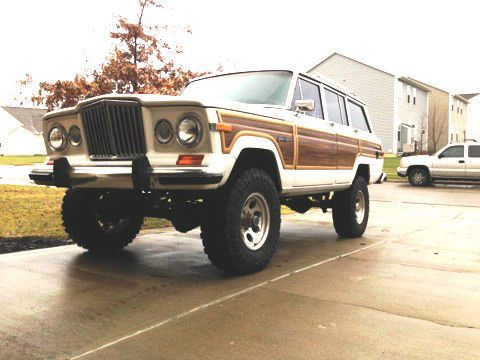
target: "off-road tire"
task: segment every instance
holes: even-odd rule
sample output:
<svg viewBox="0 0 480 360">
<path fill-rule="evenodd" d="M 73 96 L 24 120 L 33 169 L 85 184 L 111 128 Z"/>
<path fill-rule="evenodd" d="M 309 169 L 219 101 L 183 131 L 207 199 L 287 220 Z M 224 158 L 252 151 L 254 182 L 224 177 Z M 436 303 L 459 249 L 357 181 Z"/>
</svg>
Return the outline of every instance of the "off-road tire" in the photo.
<svg viewBox="0 0 480 360">
<path fill-rule="evenodd" d="M 423 186 L 423 187 L 427 186 L 431 184 L 431 177 L 429 172 L 426 168 L 420 167 L 416 167 L 408 170 L 408 179 L 409 183 L 413 186 Z"/>
<path fill-rule="evenodd" d="M 230 182 L 208 199 L 206 218 L 201 226 L 201 234 L 204 250 L 212 264 L 228 273 L 240 275 L 260 271 L 268 265 L 276 249 L 279 236 L 281 218 L 279 196 L 275 184 L 269 175 L 261 169 L 254 168 L 237 173 Z M 256 250 L 249 249 L 244 242 L 241 232 L 241 212 L 247 198 L 253 193 L 259 193 L 265 198 L 270 214 L 270 220 L 267 238 L 261 247 Z"/>
<path fill-rule="evenodd" d="M 118 232 L 110 233 L 106 231 L 98 224 L 97 217 L 97 207 L 99 196 L 99 192 L 92 190 L 84 190 L 68 189 L 64 195 L 62 207 L 62 217 L 64 229 L 71 239 L 79 246 L 92 252 L 99 253 L 110 253 L 124 248 L 134 240 L 140 230 L 143 221 L 143 217 L 135 214 L 128 217 L 128 222 Z M 125 196 L 125 207 L 134 207 L 133 198 L 129 196 Z"/>
<path fill-rule="evenodd" d="M 335 192 L 333 199 L 333 211 L 332 211 L 334 227 L 336 232 L 340 237 L 349 238 L 354 238 L 361 237 L 364 233 L 368 224 L 369 210 L 369 196 L 367 183 L 363 177 L 357 177 L 354 180 L 350 188 L 346 190 L 338 192 Z M 357 195 L 360 191 L 363 192 L 365 203 L 365 211 L 363 220 L 360 224 L 357 219 L 356 207 L 357 205 Z"/>
</svg>

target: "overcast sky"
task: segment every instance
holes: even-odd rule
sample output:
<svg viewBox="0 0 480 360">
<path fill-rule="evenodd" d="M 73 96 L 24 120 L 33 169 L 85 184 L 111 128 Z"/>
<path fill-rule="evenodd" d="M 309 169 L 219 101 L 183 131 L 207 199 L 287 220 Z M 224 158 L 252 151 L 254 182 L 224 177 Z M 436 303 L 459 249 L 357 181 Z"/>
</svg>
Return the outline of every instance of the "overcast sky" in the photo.
<svg viewBox="0 0 480 360">
<path fill-rule="evenodd" d="M 193 33 L 190 37 L 179 31 L 171 33 L 168 38 L 183 45 L 185 52 L 180 61 L 193 70 L 214 70 L 219 62 L 225 65 L 226 70 L 253 68 L 293 68 L 307 70 L 335 51 L 399 75 L 410 76 L 454 92 L 464 93 L 480 91 L 480 6 L 478 1 L 428 1 L 424 0 L 374 1 L 308 1 L 304 0 L 286 1 L 171 0 L 165 2 L 168 8 L 151 10 L 148 19 L 152 24 L 191 25 Z M 10 104 L 18 89 L 16 82 L 29 72 L 35 81 L 46 80 L 70 79 L 74 73 L 93 67 L 102 61 L 112 48 L 108 33 L 113 29 L 117 15 L 135 16 L 136 0 L 8 0 L 0 1 L 0 39 L 2 44 L 0 75 L 0 104 Z"/>
</svg>

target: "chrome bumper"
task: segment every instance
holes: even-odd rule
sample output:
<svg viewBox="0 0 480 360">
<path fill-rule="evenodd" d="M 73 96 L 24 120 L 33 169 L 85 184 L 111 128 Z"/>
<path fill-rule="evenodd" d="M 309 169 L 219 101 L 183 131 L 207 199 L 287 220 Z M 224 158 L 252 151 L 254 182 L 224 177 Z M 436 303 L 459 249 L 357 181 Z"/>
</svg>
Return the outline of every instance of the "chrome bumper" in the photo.
<svg viewBox="0 0 480 360">
<path fill-rule="evenodd" d="M 129 188 L 146 191 L 167 186 L 202 185 L 206 185 L 219 184 L 223 178 L 223 172 L 207 167 L 151 167 L 146 157 L 142 157 L 132 161 L 132 166 L 70 166 L 66 158 L 56 159 L 53 166 L 46 166 L 42 168 L 33 169 L 29 176 L 36 184 L 63 187 L 76 187 Z"/>
</svg>

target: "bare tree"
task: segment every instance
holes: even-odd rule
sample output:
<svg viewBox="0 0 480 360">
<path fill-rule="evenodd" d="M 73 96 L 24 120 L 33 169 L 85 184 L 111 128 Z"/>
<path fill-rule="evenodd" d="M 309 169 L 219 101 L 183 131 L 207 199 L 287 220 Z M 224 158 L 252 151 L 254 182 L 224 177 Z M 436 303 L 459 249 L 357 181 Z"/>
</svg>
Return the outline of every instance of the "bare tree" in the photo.
<svg viewBox="0 0 480 360">
<path fill-rule="evenodd" d="M 417 145 L 417 147 L 416 151 L 419 152 L 423 152 L 427 150 L 428 136 L 428 117 L 425 112 L 421 117 L 419 123 L 417 123 L 415 129 L 416 131 L 414 139 Z"/>
<path fill-rule="evenodd" d="M 437 151 L 442 140 L 442 135 L 444 136 L 447 127 L 448 113 L 448 108 L 444 112 L 437 103 L 436 103 L 430 108 L 431 112 L 429 118 L 428 130 L 429 134 L 428 135 L 430 148 L 429 150 L 433 153 Z M 448 133 L 447 135 L 447 143 L 448 141 Z"/>
</svg>

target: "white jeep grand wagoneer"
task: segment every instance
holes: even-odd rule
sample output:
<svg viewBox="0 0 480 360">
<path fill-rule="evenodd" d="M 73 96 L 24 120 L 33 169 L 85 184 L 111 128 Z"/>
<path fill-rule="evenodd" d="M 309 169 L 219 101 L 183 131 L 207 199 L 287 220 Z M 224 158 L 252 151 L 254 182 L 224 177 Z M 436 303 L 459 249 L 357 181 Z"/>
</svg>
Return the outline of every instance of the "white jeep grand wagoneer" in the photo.
<svg viewBox="0 0 480 360">
<path fill-rule="evenodd" d="M 333 210 L 333 222 L 338 235 L 345 237 L 360 237 L 364 232 L 369 218 L 369 196 L 367 184 L 382 180 L 383 152 L 380 140 L 373 132 L 365 105 L 346 91 L 320 79 L 288 71 L 255 71 L 204 77 L 191 81 L 179 97 L 152 95 L 112 95 L 95 97 L 81 102 L 75 107 L 47 113 L 43 122 L 45 141 L 50 161 L 29 174 L 35 183 L 67 188 L 61 209 L 65 231 L 81 247 L 98 252 L 110 252 L 127 246 L 138 234 L 144 217 L 169 218 L 177 230 L 184 232 L 200 226 L 204 249 L 212 263 L 227 272 L 246 273 L 258 271 L 267 265 L 275 251 L 280 229 L 280 209 L 281 203 L 302 214 L 312 207 Z"/>
</svg>

